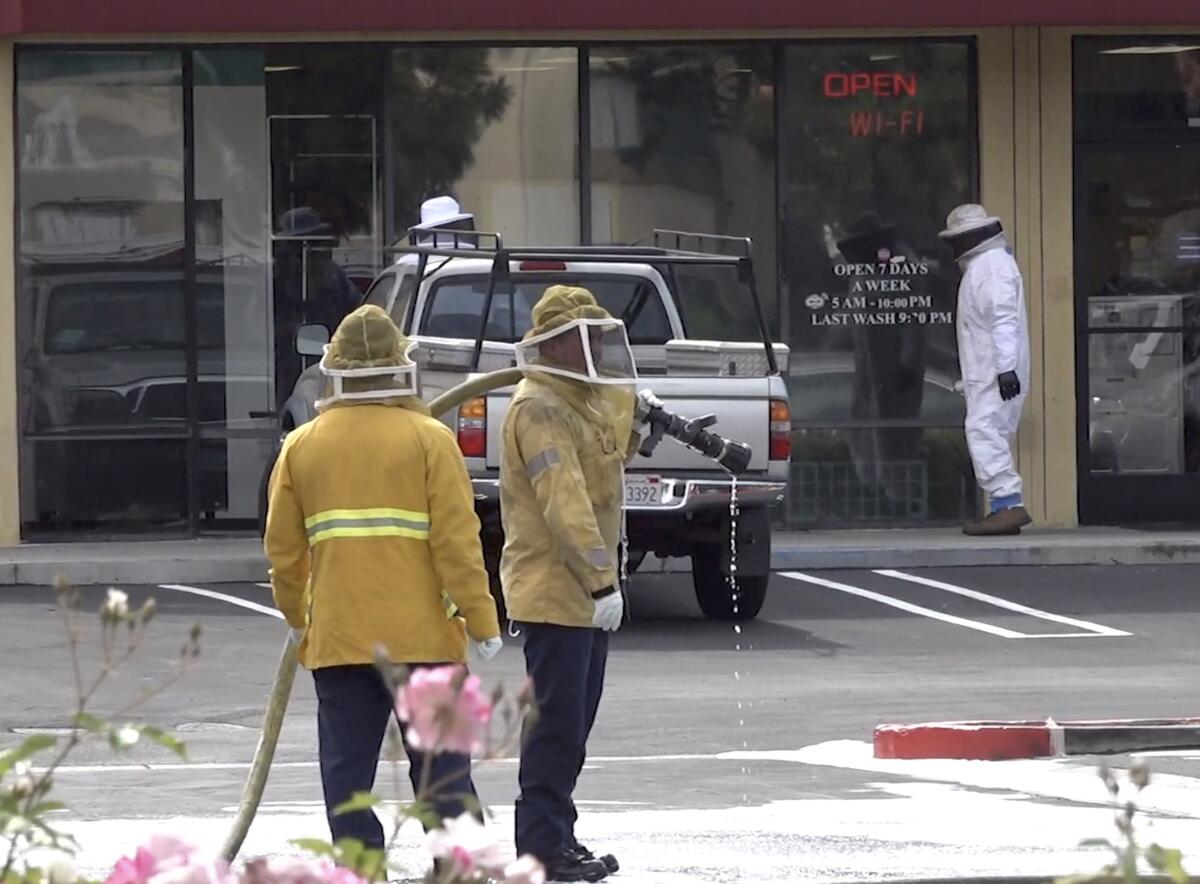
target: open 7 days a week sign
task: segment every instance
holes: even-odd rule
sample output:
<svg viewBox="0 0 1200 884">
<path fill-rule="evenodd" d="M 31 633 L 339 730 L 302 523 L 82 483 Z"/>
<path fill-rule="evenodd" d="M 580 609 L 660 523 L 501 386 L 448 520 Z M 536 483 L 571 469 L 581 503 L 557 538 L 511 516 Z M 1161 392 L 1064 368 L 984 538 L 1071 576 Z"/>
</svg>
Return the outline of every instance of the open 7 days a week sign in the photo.
<svg viewBox="0 0 1200 884">
<path fill-rule="evenodd" d="M 915 326 L 948 324 L 952 322 L 952 312 L 933 309 L 933 297 L 926 293 L 921 283 L 932 271 L 927 262 L 911 260 L 899 255 L 893 256 L 885 249 L 880 249 L 878 261 L 870 263 L 842 263 L 834 267 L 835 276 L 847 283 L 845 294 L 812 293 L 803 301 L 809 312 L 809 323 L 814 326 Z"/>
</svg>

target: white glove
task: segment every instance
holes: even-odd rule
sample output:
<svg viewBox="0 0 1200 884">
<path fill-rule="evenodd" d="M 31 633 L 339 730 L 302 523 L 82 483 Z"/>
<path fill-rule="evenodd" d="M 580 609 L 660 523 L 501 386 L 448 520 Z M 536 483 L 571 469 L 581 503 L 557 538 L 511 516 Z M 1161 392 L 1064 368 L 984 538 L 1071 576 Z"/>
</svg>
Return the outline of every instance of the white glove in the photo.
<svg viewBox="0 0 1200 884">
<path fill-rule="evenodd" d="M 635 407 L 635 420 L 640 425 L 644 424 L 650 412 L 654 408 L 664 408 L 664 403 L 650 389 L 643 389 L 637 395 L 637 403 Z"/>
<path fill-rule="evenodd" d="M 290 635 L 294 644 L 298 647 L 306 630 L 303 628 L 290 628 Z"/>
<path fill-rule="evenodd" d="M 503 642 L 501 637 L 498 636 L 480 641 L 471 641 L 473 653 L 482 661 L 489 661 L 500 651 L 503 646 Z"/>
<path fill-rule="evenodd" d="M 592 623 L 595 628 L 611 632 L 617 631 L 622 624 L 624 612 L 624 600 L 621 591 L 616 591 L 595 601 L 595 610 Z"/>
</svg>

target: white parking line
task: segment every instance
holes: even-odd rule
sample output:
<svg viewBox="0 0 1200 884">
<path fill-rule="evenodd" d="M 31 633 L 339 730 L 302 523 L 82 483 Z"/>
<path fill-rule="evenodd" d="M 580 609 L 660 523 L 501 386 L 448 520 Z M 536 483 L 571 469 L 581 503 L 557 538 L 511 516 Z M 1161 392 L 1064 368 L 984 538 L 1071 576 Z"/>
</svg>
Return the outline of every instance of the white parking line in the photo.
<svg viewBox="0 0 1200 884">
<path fill-rule="evenodd" d="M 230 595 L 206 589 L 178 584 L 161 584 L 158 588 L 181 592 L 214 599 L 226 602 L 230 604 L 280 619 L 284 619 L 282 613 L 278 610 Z"/>
<path fill-rule="evenodd" d="M 828 580 L 799 572 L 781 572 L 781 576 L 872 600 L 888 606 L 933 619 L 1009 639 L 1027 637 L 1023 633 L 952 615 L 906 602 L 902 600 L 861 588 Z"/>
<path fill-rule="evenodd" d="M 877 570 L 872 573 L 887 577 L 933 588 L 968 598 L 1010 611 L 1084 630 L 1087 633 L 1049 634 L 1033 634 L 1021 636 L 1028 638 L 1056 638 L 1084 636 L 1088 633 L 1107 637 L 1130 636 L 1131 633 L 1087 621 L 1055 614 L 974 590 L 935 580 L 894 570 Z"/>
<path fill-rule="evenodd" d="M 901 572 L 876 571 L 881 575 L 924 584 L 989 603 L 999 607 L 1079 627 L 1088 630 L 1075 633 L 1029 634 L 958 616 L 918 605 L 877 592 L 799 572 L 780 572 L 780 576 L 868 599 L 910 613 L 1007 639 L 1088 638 L 1130 636 L 1130 633 L 1029 608 L 995 597 L 962 588 L 901 574 Z"/>
</svg>

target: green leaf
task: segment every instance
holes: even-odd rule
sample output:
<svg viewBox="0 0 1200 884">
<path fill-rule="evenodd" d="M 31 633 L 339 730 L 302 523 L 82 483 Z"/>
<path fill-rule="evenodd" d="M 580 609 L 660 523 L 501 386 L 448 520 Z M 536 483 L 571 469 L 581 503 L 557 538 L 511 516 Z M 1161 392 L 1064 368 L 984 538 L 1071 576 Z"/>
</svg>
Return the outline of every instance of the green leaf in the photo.
<svg viewBox="0 0 1200 884">
<path fill-rule="evenodd" d="M 428 830 L 441 829 L 445 823 L 432 804 L 425 802 L 415 802 L 403 809 L 403 815 L 419 822 Z"/>
<path fill-rule="evenodd" d="M 1090 838 L 1084 840 L 1079 843 L 1079 847 L 1084 848 L 1099 848 L 1112 849 L 1113 845 L 1108 839 L 1102 838 Z"/>
<path fill-rule="evenodd" d="M 357 839 L 349 838 L 341 838 L 334 843 L 335 859 L 339 864 L 344 866 L 355 867 L 365 848 L 363 842 Z"/>
<path fill-rule="evenodd" d="M 187 749 L 183 742 L 172 734 L 157 727 L 142 725 L 139 729 L 144 736 L 156 743 L 172 751 L 182 759 L 187 761 Z"/>
<path fill-rule="evenodd" d="M 109 727 L 108 723 L 96 716 L 85 712 L 80 712 L 75 718 L 75 725 L 94 734 L 101 734 L 107 731 Z"/>
<path fill-rule="evenodd" d="M 319 856 L 334 857 L 334 848 L 330 843 L 320 839 L 306 838 L 290 840 L 290 844 L 300 849 Z"/>
<path fill-rule="evenodd" d="M 1156 871 L 1169 875 L 1176 884 L 1188 884 L 1188 875 L 1182 865 L 1183 855 L 1181 850 L 1164 848 L 1157 844 L 1152 844 L 1146 849 L 1145 854 L 1148 861 Z"/>
<path fill-rule="evenodd" d="M 334 808 L 334 816 L 367 810 L 374 807 L 379 803 L 380 799 L 371 792 L 356 792 L 350 799 Z"/>
<path fill-rule="evenodd" d="M 39 752 L 44 751 L 57 745 L 57 738 L 53 736 L 44 734 L 37 734 L 29 737 L 18 746 L 0 754 L 0 776 L 6 774 L 18 763 L 28 759 Z"/>
<path fill-rule="evenodd" d="M 366 850 L 360 863 L 360 874 L 370 881 L 377 881 L 387 879 L 387 862 L 386 851 L 375 848 Z"/>
<path fill-rule="evenodd" d="M 1121 858 L 1121 874 L 1127 884 L 1137 884 L 1139 877 L 1137 865 L 1137 853 L 1133 850 L 1129 850 L 1124 852 Z"/>
<path fill-rule="evenodd" d="M 58 811 L 64 810 L 68 807 L 65 803 L 57 801 L 46 801 L 36 805 L 30 810 L 30 814 L 36 816 Z"/>
</svg>

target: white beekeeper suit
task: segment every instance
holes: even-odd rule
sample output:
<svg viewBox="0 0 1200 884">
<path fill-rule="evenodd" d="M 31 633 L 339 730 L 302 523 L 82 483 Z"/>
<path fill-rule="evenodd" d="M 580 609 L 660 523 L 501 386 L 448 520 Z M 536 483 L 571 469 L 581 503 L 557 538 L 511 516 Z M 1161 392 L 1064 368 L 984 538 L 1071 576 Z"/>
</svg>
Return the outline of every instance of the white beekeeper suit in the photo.
<svg viewBox="0 0 1200 884">
<path fill-rule="evenodd" d="M 957 207 L 948 216 L 946 229 L 938 234 L 951 245 L 962 272 L 957 305 L 957 343 L 967 409 L 965 433 L 977 481 L 988 496 L 989 516 L 964 528 L 967 534 L 1016 534 L 1031 520 L 1023 505 L 1021 477 L 1016 470 L 1011 445 L 1015 438 L 1030 378 L 1029 338 L 1022 277 L 1007 244 L 999 218 L 989 215 L 981 205 L 969 204 Z"/>
</svg>

